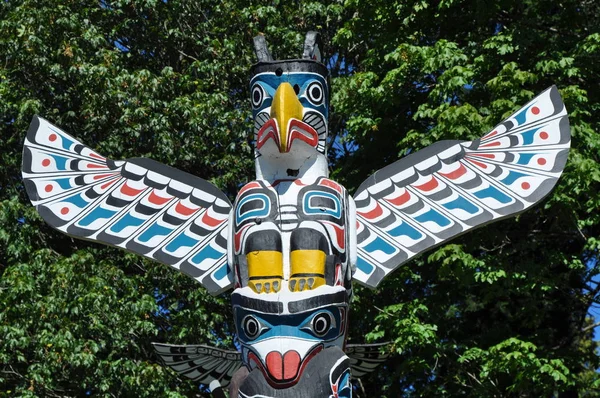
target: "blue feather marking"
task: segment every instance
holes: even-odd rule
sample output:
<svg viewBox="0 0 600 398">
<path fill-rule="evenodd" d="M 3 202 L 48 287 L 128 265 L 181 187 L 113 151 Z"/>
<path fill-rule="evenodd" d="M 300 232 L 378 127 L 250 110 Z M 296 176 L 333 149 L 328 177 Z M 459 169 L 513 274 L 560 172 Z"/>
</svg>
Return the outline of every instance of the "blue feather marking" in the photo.
<svg viewBox="0 0 600 398">
<path fill-rule="evenodd" d="M 87 201 L 83 198 L 82 193 L 78 193 L 80 194 L 73 195 L 63 200 L 63 202 L 71 203 L 80 208 L 83 208 L 88 205 L 88 201 Z"/>
<path fill-rule="evenodd" d="M 215 249 L 211 245 L 207 245 L 194 256 L 192 257 L 191 262 L 195 264 L 200 264 L 203 260 L 208 259 L 212 259 L 217 260 L 221 258 L 223 254 Z"/>
<path fill-rule="evenodd" d="M 404 222 L 403 222 L 391 230 L 387 231 L 387 233 L 394 237 L 399 237 L 403 235 L 415 240 L 419 239 L 423 236 L 422 233 L 417 230 L 410 225 Z"/>
<path fill-rule="evenodd" d="M 535 134 L 539 129 L 540 128 L 536 128 L 534 129 L 528 130 L 521 133 L 520 133 L 523 138 L 523 145 L 530 145 L 533 143 Z"/>
<path fill-rule="evenodd" d="M 531 106 L 524 108 L 523 110 L 516 115 L 515 114 L 515 119 L 519 125 L 523 124 L 526 120 L 527 112 Z"/>
<path fill-rule="evenodd" d="M 63 189 L 69 189 L 73 187 L 70 182 L 71 178 L 61 178 L 53 180 L 55 182 Z"/>
<path fill-rule="evenodd" d="M 117 211 L 109 210 L 101 207 L 97 207 L 94 209 L 79 222 L 79 225 L 84 226 L 88 226 L 95 221 L 99 219 L 108 219 L 118 212 Z"/>
<path fill-rule="evenodd" d="M 49 129 L 61 137 L 61 144 L 63 148 L 63 149 L 68 150 L 74 142 L 74 141 L 71 140 L 67 138 L 62 134 L 58 131 L 52 128 Z"/>
<path fill-rule="evenodd" d="M 66 163 L 69 159 L 65 157 L 52 154 L 49 154 L 54 160 L 58 169 L 61 170 L 66 170 Z"/>
<path fill-rule="evenodd" d="M 435 210 L 430 208 L 430 210 L 418 216 L 414 219 L 420 223 L 424 223 L 429 221 L 433 222 L 442 227 L 447 226 L 451 224 L 450 220 Z"/>
<path fill-rule="evenodd" d="M 531 154 L 521 153 L 518 155 L 518 159 L 517 164 L 524 165 L 528 165 L 531 160 L 533 156 L 538 155 L 536 154 Z"/>
<path fill-rule="evenodd" d="M 469 201 L 464 198 L 464 197 L 460 195 L 456 199 L 443 205 L 443 206 L 449 210 L 460 209 L 465 211 L 471 214 L 475 214 L 478 212 L 479 208 Z"/>
<path fill-rule="evenodd" d="M 172 232 L 173 229 L 164 227 L 155 222 L 155 223 L 142 233 L 138 239 L 138 240 L 143 243 L 147 242 L 156 236 L 165 236 Z"/>
<path fill-rule="evenodd" d="M 166 246 L 165 250 L 172 253 L 183 247 L 193 247 L 199 241 L 191 237 L 182 232 Z"/>
<path fill-rule="evenodd" d="M 374 266 L 368 262 L 362 257 L 358 255 L 356 265 L 358 269 L 359 269 L 367 275 L 372 273 L 374 269 Z"/>
<path fill-rule="evenodd" d="M 513 183 L 519 178 L 526 176 L 528 175 L 526 174 L 514 171 L 511 170 L 507 176 L 503 179 L 502 178 L 501 182 L 507 185 L 511 185 Z"/>
<path fill-rule="evenodd" d="M 396 250 L 394 247 L 378 236 L 376 239 L 371 242 L 364 247 L 364 251 L 365 250 L 371 253 L 372 253 L 378 250 L 384 252 L 384 253 L 389 255 L 393 254 Z"/>
<path fill-rule="evenodd" d="M 134 226 L 138 226 L 142 224 L 144 220 L 134 216 L 128 213 L 116 222 L 110 229 L 113 232 L 118 233 L 127 227 Z"/>
<path fill-rule="evenodd" d="M 489 187 L 473 193 L 477 198 L 481 199 L 488 198 L 492 198 L 503 204 L 507 204 L 511 202 L 512 198 L 499 190 L 495 186 L 490 185 Z"/>
<path fill-rule="evenodd" d="M 213 274 L 216 279 L 219 280 L 224 279 L 228 274 L 229 268 L 228 264 L 224 264 L 216 270 Z"/>
</svg>

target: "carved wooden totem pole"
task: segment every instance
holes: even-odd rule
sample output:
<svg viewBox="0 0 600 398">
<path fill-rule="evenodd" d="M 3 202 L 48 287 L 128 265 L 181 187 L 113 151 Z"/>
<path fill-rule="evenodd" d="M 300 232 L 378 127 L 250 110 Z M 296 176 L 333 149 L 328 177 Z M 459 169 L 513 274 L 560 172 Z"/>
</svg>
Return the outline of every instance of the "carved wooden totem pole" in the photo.
<svg viewBox="0 0 600 398">
<path fill-rule="evenodd" d="M 385 167 L 368 178 L 351 198 L 345 188 L 328 178 L 327 146 L 329 89 L 327 68 L 322 64 L 317 33 L 308 32 L 302 59 L 273 61 L 263 36 L 254 39 L 258 62 L 251 69 L 250 93 L 255 127 L 256 180 L 243 186 L 232 206 L 224 193 L 202 179 L 142 157 L 112 162 L 43 119 L 34 116 L 23 151 L 23 178 L 31 200 L 47 223 L 69 235 L 123 248 L 176 268 L 194 278 L 214 295 L 232 289 L 232 306 L 241 352 L 222 350 L 200 345 L 179 346 L 154 344 L 163 362 L 180 374 L 206 384 L 216 393 L 233 381 L 229 396 L 250 397 L 352 397 L 351 379 L 371 371 L 387 357 L 379 354 L 380 345 L 346 345 L 353 280 L 373 288 L 389 273 L 418 254 L 472 229 L 523 211 L 543 199 L 554 186 L 566 163 L 570 142 L 567 114 L 556 87 L 549 88 L 480 139 L 473 141 L 442 141 Z"/>
</svg>

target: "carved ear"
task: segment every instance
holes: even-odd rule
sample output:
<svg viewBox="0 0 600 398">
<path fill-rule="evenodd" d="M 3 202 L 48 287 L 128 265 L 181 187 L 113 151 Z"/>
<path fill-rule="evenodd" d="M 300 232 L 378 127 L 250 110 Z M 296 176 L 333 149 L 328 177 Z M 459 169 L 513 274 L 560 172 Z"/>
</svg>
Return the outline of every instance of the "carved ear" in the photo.
<svg viewBox="0 0 600 398">
<path fill-rule="evenodd" d="M 258 61 L 259 62 L 266 62 L 273 61 L 273 58 L 271 54 L 268 49 L 267 44 L 265 37 L 262 34 L 257 36 L 253 39 L 255 51 Z"/>
<path fill-rule="evenodd" d="M 314 60 L 318 62 L 322 62 L 321 45 L 320 34 L 315 31 L 309 31 L 306 35 L 304 46 L 303 59 L 310 59 Z"/>
</svg>

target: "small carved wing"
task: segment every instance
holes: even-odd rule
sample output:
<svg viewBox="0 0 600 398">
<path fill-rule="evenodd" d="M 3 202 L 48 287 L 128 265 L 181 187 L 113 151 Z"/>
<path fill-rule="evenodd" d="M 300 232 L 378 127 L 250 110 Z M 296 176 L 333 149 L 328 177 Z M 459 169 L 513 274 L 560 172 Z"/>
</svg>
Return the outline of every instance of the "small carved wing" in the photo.
<svg viewBox="0 0 600 398">
<path fill-rule="evenodd" d="M 145 158 L 112 161 L 103 157 L 45 120 L 35 116 L 28 131 L 24 146 L 22 171 L 26 189 L 31 201 L 45 221 L 55 228 L 71 236 L 122 248 L 171 266 L 187 274 L 202 284 L 214 295 L 232 287 L 232 276 L 226 262 L 227 221 L 231 205 L 225 194 L 205 180 Z"/>
<path fill-rule="evenodd" d="M 350 344 L 346 346 L 345 353 L 350 358 L 352 378 L 359 378 L 368 373 L 370 373 L 376 369 L 379 365 L 386 361 L 389 356 L 389 352 L 381 353 L 381 348 L 390 345 L 390 343 L 379 343 L 375 344 L 355 344 L 357 345 Z"/>
<path fill-rule="evenodd" d="M 214 380 L 218 380 L 223 388 L 227 387 L 233 375 L 242 365 L 241 355 L 239 352 L 214 348 L 202 345 L 174 345 L 153 343 L 154 348 L 166 366 L 170 367 L 176 372 L 181 375 L 204 384 L 208 385 Z"/>
<path fill-rule="evenodd" d="M 552 190 L 564 168 L 570 147 L 570 130 L 566 111 L 557 89 L 554 85 L 534 99 L 482 138 L 475 141 L 442 141 L 404 158 L 376 172 L 359 187 L 356 194 L 358 255 L 356 271 L 352 278 L 370 287 L 376 287 L 386 275 L 421 252 L 441 244 L 469 230 L 523 211 L 540 201 Z"/>
</svg>

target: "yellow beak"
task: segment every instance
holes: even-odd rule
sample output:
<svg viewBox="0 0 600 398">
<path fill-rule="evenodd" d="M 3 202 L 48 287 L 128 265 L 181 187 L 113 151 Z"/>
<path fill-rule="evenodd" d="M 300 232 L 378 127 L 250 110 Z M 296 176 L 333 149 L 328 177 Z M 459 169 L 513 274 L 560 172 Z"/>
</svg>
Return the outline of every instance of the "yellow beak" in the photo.
<svg viewBox="0 0 600 398">
<path fill-rule="evenodd" d="M 280 84 L 275 93 L 272 103 L 270 116 L 277 121 L 279 130 L 280 146 L 280 152 L 285 153 L 290 149 L 287 147 L 288 133 L 288 127 L 290 119 L 295 119 L 302 120 L 303 114 L 303 107 L 298 98 L 292 86 L 289 83 L 285 82 Z"/>
</svg>

